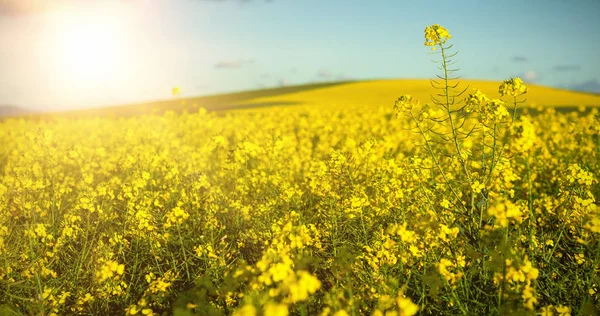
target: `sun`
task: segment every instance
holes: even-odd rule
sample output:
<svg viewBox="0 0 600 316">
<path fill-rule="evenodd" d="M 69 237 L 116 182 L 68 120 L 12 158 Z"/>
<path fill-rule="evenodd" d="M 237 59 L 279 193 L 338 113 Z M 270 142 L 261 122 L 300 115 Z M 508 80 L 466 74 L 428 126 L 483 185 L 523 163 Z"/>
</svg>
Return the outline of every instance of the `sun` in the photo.
<svg viewBox="0 0 600 316">
<path fill-rule="evenodd" d="M 109 81 L 116 76 L 120 75 L 126 66 L 127 49 L 128 45 L 125 34 L 127 30 L 126 20 L 122 11 L 113 6 L 79 9 L 61 10 L 55 17 L 56 24 L 55 33 L 55 49 L 54 60 L 63 80 L 68 84 L 74 87 L 83 85 L 87 86 Z"/>
<path fill-rule="evenodd" d="M 117 66 L 119 59 L 119 49 L 118 42 L 113 36 L 118 32 L 112 27 L 106 27 L 98 23 L 91 21 L 77 21 L 68 28 L 64 30 L 62 41 L 58 43 L 61 53 L 61 62 L 63 70 L 74 77 L 73 79 L 88 79 L 91 77 L 103 76 L 108 74 Z"/>
</svg>

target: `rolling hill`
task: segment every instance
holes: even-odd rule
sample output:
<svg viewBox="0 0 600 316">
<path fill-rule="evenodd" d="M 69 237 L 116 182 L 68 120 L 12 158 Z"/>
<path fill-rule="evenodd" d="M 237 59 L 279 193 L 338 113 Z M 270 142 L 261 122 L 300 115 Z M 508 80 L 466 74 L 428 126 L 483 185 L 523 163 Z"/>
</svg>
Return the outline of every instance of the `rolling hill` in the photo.
<svg viewBox="0 0 600 316">
<path fill-rule="evenodd" d="M 247 91 L 190 98 L 177 98 L 147 103 L 133 104 L 41 114 L 30 114 L 26 117 L 36 118 L 47 117 L 123 117 L 172 111 L 178 112 L 189 111 L 202 107 L 210 111 L 249 109 L 277 106 L 310 105 L 317 106 L 392 106 L 394 102 L 400 95 L 409 94 L 417 98 L 423 103 L 429 102 L 431 93 L 436 93 L 427 79 L 394 79 L 390 80 L 354 81 L 310 84 L 286 87 Z M 528 84 L 529 90 L 525 97 L 529 106 L 552 106 L 561 109 L 574 108 L 581 105 L 588 106 L 600 106 L 600 95 L 559 89 Z M 499 98 L 498 89 L 500 82 L 477 80 L 461 80 L 460 89 L 468 88 L 465 95 L 472 92 L 475 88 L 479 89 L 491 98 Z"/>
</svg>

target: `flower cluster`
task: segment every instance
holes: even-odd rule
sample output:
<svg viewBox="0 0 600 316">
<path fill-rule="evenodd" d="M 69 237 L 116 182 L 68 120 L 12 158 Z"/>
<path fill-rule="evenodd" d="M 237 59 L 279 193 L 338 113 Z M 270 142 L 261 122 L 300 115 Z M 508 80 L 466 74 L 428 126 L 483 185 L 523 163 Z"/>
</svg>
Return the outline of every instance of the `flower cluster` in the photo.
<svg viewBox="0 0 600 316">
<path fill-rule="evenodd" d="M 506 80 L 500 85 L 499 90 L 498 90 L 501 96 L 509 95 L 510 96 L 516 97 L 521 95 L 527 93 L 527 87 L 520 78 L 516 77 Z"/>
<path fill-rule="evenodd" d="M 435 50 L 435 46 L 444 44 L 452 37 L 449 33 L 447 29 L 435 23 L 434 25 L 426 27 L 425 32 L 425 46 L 432 46 L 431 50 Z"/>
</svg>

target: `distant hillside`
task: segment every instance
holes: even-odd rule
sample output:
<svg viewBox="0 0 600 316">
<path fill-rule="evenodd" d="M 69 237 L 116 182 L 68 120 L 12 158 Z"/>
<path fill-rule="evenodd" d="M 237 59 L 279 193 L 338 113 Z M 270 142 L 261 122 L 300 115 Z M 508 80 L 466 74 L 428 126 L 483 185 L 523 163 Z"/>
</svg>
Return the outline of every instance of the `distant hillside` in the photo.
<svg viewBox="0 0 600 316">
<path fill-rule="evenodd" d="M 242 109 L 250 107 L 256 107 L 271 106 L 276 104 L 265 103 L 257 104 L 249 104 L 250 100 L 263 97 L 271 97 L 295 93 L 303 91 L 322 89 L 349 83 L 352 81 L 341 81 L 343 82 L 315 83 L 292 86 L 226 93 L 206 96 L 182 98 L 174 98 L 166 100 L 159 100 L 152 102 L 93 108 L 50 113 L 38 113 L 28 116 L 29 118 L 54 117 L 124 117 L 165 112 L 170 111 L 181 112 L 186 110 L 190 111 L 201 107 L 211 111 L 215 111 L 237 109 Z"/>
<path fill-rule="evenodd" d="M 268 103 L 273 104 L 287 104 L 291 103 L 316 106 L 327 105 L 349 106 L 353 105 L 366 106 L 386 106 L 391 107 L 396 99 L 403 94 L 411 95 L 423 103 L 430 102 L 430 95 L 437 92 L 432 88 L 429 80 L 423 79 L 391 79 L 387 80 L 359 81 L 317 90 L 303 91 L 275 96 L 271 96 L 254 99 L 249 103 L 262 104 Z M 528 83 L 528 93 L 519 99 L 527 99 L 526 104 L 533 105 L 562 108 L 572 108 L 580 105 L 591 106 L 600 106 L 600 95 L 553 88 Z M 460 80 L 459 90 L 467 88 L 464 96 L 474 92 L 474 89 L 479 89 L 491 99 L 499 98 L 498 87 L 501 82 L 478 80 L 466 80 Z"/>
<path fill-rule="evenodd" d="M 597 78 L 592 80 L 587 81 L 577 84 L 568 87 L 572 90 L 590 93 L 598 95 L 600 95 L 600 82 Z"/>
<path fill-rule="evenodd" d="M 249 109 L 279 106 L 304 105 L 323 106 L 339 106 L 343 107 L 355 105 L 366 106 L 386 106 L 391 107 L 400 95 L 409 94 L 424 103 L 430 101 L 430 94 L 435 93 L 428 79 L 389 79 L 387 80 L 352 81 L 298 85 L 286 87 L 255 90 L 188 98 L 175 98 L 151 102 L 49 113 L 32 113 L 16 107 L 8 107 L 0 108 L 0 117 L 20 115 L 33 119 L 59 117 L 68 118 L 99 117 L 125 117 L 150 114 L 158 114 L 168 111 L 174 111 L 178 113 L 185 111 L 195 111 L 200 107 L 210 111 L 219 111 Z M 550 106 L 565 110 L 576 108 L 581 105 L 592 106 L 600 106 L 600 95 L 528 84 L 529 91 L 524 97 L 529 105 Z M 465 95 L 472 93 L 474 88 L 479 89 L 491 98 L 498 98 L 498 87 L 501 82 L 478 80 L 461 80 L 460 88 L 468 87 Z"/>
<path fill-rule="evenodd" d="M 17 116 L 29 113 L 31 112 L 27 110 L 19 107 L 8 105 L 0 105 L 0 117 L 6 117 Z"/>
</svg>

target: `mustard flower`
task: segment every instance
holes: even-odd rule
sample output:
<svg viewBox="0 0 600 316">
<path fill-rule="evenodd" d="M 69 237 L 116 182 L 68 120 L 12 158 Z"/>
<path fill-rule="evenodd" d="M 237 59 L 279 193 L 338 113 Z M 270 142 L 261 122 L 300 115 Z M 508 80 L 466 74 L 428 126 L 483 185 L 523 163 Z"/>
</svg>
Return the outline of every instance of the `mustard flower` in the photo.
<svg viewBox="0 0 600 316">
<path fill-rule="evenodd" d="M 397 99 L 394 105 L 394 112 L 396 113 L 396 117 L 406 116 L 410 117 L 410 112 L 415 108 L 419 106 L 420 102 L 412 96 L 410 95 L 403 95 Z"/>
<path fill-rule="evenodd" d="M 510 115 L 503 101 L 499 99 L 494 99 L 488 102 L 487 106 L 481 108 L 481 114 L 480 118 L 483 124 L 486 125 L 498 124 L 505 118 L 510 116 Z"/>
<path fill-rule="evenodd" d="M 499 92 L 501 96 L 507 95 L 516 97 L 517 96 L 527 93 L 527 87 L 520 78 L 516 77 L 512 78 L 504 81 L 499 87 Z"/>
<path fill-rule="evenodd" d="M 264 306 L 264 315 L 281 316 L 286 316 L 289 314 L 288 310 L 288 306 L 284 304 L 268 303 Z"/>
<path fill-rule="evenodd" d="M 419 306 L 412 302 L 410 298 L 405 297 L 400 292 L 396 301 L 397 305 L 400 310 L 400 315 L 403 316 L 412 316 L 416 314 L 419 310 Z"/>
<path fill-rule="evenodd" d="M 570 316 L 571 314 L 571 308 L 567 306 L 559 305 L 555 307 L 555 309 L 559 316 Z"/>
<path fill-rule="evenodd" d="M 440 45 L 446 43 L 451 37 L 447 29 L 437 24 L 431 26 L 427 26 L 425 30 L 425 46 L 431 46 L 434 51 L 436 45 Z"/>
<path fill-rule="evenodd" d="M 172 90 L 172 95 L 175 97 L 179 95 L 180 93 L 181 92 L 179 87 L 173 87 Z"/>
<path fill-rule="evenodd" d="M 475 88 L 475 93 L 471 94 L 470 93 L 466 99 L 466 104 L 465 111 L 469 113 L 473 111 L 483 104 L 485 102 L 489 102 L 490 100 L 486 95 L 479 90 Z"/>
<path fill-rule="evenodd" d="M 522 116 L 520 120 L 513 125 L 511 129 L 511 138 L 512 142 L 511 145 L 511 149 L 515 152 L 524 153 L 528 151 L 533 147 L 534 143 L 537 139 L 534 126 L 526 116 Z"/>
</svg>

